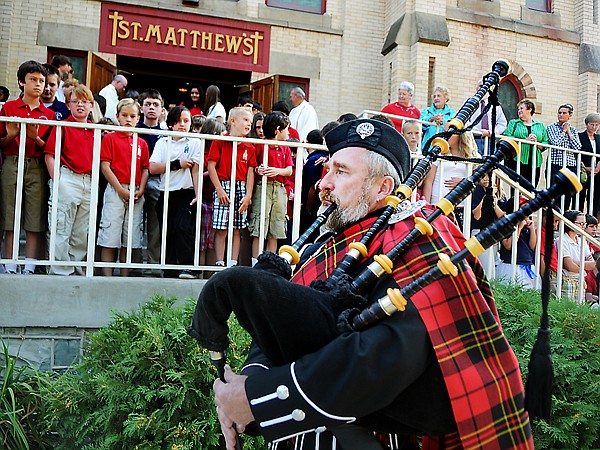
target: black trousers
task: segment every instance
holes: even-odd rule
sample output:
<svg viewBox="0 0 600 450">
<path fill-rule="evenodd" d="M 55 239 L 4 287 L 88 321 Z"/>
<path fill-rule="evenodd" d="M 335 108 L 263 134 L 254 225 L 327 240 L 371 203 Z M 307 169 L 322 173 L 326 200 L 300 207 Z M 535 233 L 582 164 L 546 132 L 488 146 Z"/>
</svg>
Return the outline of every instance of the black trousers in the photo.
<svg viewBox="0 0 600 450">
<path fill-rule="evenodd" d="M 196 207 L 195 205 L 189 210 L 190 204 L 194 198 L 195 194 L 193 189 L 184 189 L 169 192 L 166 228 L 166 243 L 165 262 L 168 264 L 182 264 L 189 265 L 193 264 L 193 260 L 195 244 L 195 234 L 187 232 L 180 227 L 175 219 L 183 212 L 188 210 L 194 211 Z M 156 207 L 160 231 L 161 231 L 161 243 L 164 228 L 163 217 L 165 194 L 161 191 Z M 177 277 L 180 271 L 169 270 L 165 270 L 165 277 Z"/>
</svg>

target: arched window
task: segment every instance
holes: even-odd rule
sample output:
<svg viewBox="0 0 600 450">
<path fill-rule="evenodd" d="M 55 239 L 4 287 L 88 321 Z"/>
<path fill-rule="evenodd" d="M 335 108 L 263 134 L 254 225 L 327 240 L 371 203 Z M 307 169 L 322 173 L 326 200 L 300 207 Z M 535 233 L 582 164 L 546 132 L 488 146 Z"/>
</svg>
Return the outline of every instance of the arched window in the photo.
<svg viewBox="0 0 600 450">
<path fill-rule="evenodd" d="M 518 81 L 511 75 L 507 75 L 499 86 L 498 97 L 500 103 L 507 120 L 517 118 L 517 104 L 522 98 L 522 91 L 519 86 Z"/>
</svg>

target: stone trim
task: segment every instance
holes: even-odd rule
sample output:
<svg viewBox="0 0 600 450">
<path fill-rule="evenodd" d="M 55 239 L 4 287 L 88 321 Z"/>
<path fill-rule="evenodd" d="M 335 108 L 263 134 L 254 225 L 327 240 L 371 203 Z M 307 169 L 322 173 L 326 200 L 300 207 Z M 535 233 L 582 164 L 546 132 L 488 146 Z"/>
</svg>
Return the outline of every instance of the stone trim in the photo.
<svg viewBox="0 0 600 450">
<path fill-rule="evenodd" d="M 455 7 L 447 7 L 446 12 L 446 17 L 449 20 L 494 28 L 507 31 L 574 44 L 580 44 L 581 38 L 578 32 L 541 24 L 528 22 L 524 20 L 517 20 L 463 9 Z M 532 12 L 538 14 L 543 14 L 547 16 L 552 16 L 552 14 Z"/>
<path fill-rule="evenodd" d="M 385 56 L 398 45 L 402 45 L 411 46 L 418 42 L 442 46 L 447 47 L 450 43 L 450 36 L 445 16 L 419 12 L 414 12 L 403 15 L 395 22 L 391 26 L 384 43 L 381 53 Z"/>
<path fill-rule="evenodd" d="M 600 73 L 600 46 L 589 44 L 581 44 L 579 51 L 579 75 L 587 72 Z"/>
</svg>

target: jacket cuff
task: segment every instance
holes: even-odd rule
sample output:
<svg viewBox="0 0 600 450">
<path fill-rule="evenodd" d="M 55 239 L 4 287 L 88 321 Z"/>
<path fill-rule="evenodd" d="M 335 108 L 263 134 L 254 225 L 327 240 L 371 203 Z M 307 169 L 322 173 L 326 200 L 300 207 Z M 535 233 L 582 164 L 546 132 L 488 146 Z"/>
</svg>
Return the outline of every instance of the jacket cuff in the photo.
<svg viewBox="0 0 600 450">
<path fill-rule="evenodd" d="M 290 365 L 275 367 L 247 379 L 245 385 L 246 392 L 252 412 L 262 435 L 270 442 L 286 439 L 299 434 L 315 431 L 319 433 L 326 430 L 330 426 L 353 422 L 357 418 L 340 416 L 323 411 L 313 400 L 309 398 L 300 385 L 295 372 L 295 362 Z"/>
</svg>

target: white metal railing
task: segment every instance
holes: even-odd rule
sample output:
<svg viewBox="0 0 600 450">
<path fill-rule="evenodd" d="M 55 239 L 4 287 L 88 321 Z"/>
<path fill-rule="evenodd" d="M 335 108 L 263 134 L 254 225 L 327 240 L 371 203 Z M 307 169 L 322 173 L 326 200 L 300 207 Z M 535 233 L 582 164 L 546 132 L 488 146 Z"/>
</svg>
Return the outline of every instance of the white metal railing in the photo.
<svg viewBox="0 0 600 450">
<path fill-rule="evenodd" d="M 195 235 L 197 243 L 194 254 L 194 263 L 190 266 L 165 264 L 166 220 L 162 229 L 161 242 L 161 261 L 157 264 L 132 262 L 131 234 L 127 247 L 126 260 L 113 263 L 95 261 L 96 247 L 96 232 L 98 192 L 100 172 L 100 152 L 101 130 L 132 132 L 135 145 L 140 134 L 151 134 L 165 136 L 183 136 L 201 140 L 201 161 L 198 161 L 201 173 L 205 170 L 203 165 L 206 140 L 220 140 L 233 142 L 233 178 L 238 142 L 245 142 L 264 146 L 266 159 L 268 144 L 276 145 L 282 142 L 276 141 L 174 132 L 166 130 L 142 129 L 84 123 L 49 121 L 0 117 L 0 121 L 52 125 L 57 127 L 54 170 L 56 175 L 60 169 L 61 135 L 63 127 L 69 127 L 93 129 L 94 134 L 91 205 L 90 209 L 87 260 L 77 264 L 72 261 L 59 261 L 55 259 L 54 254 L 57 221 L 56 208 L 60 199 L 58 195 L 58 185 L 61 177 L 55 177 L 56 181 L 52 194 L 49 234 L 48 258 L 35 261 L 37 265 L 51 266 L 49 265 L 66 266 L 79 265 L 85 268 L 87 277 L 93 276 L 95 267 L 168 269 L 183 270 L 222 270 L 216 266 L 199 265 L 199 251 L 201 220 L 201 214 L 197 214 Z M 21 127 L 18 163 L 17 192 L 15 203 L 15 223 L 12 255 L 0 259 L 0 263 L 24 264 L 28 262 L 19 253 L 19 239 L 21 228 L 21 214 L 23 179 L 25 157 L 26 127 Z M 321 149 L 325 146 L 302 143 L 286 142 L 289 147 L 297 147 L 295 179 L 295 192 L 301 192 L 302 174 L 305 148 Z M 293 203 L 292 233 L 291 240 L 296 240 L 299 234 L 300 195 L 295 195 Z M 545 148 L 552 148 L 560 151 L 575 153 L 579 165 L 583 154 L 592 157 L 592 167 L 596 165 L 597 155 L 580 151 L 574 151 L 545 144 L 532 144 Z M 531 199 L 532 194 L 500 173 L 498 175 L 505 184 Z M 465 221 L 462 232 L 467 236 L 471 234 L 470 219 L 471 201 L 468 197 L 465 207 Z M 558 245 L 559 266 L 557 276 L 557 293 L 560 294 L 562 279 L 562 247 Z M 582 231 L 577 231 L 582 237 L 582 249 L 591 242 L 600 247 L 599 240 Z M 227 259 L 231 258 L 233 222 L 229 222 Z M 265 227 L 263 219 L 260 229 L 259 252 L 264 249 Z M 165 215 L 168 202 L 168 190 L 170 174 L 169 166 L 167 164 L 165 196 Z M 563 235 L 565 224 L 575 226 L 558 213 L 560 221 L 559 236 Z M 590 182 L 590 191 L 587 199 L 588 205 L 592 204 L 595 186 L 593 175 Z M 535 250 L 535 271 L 539 273 L 541 244 Z M 134 181 L 136 159 L 133 152 L 131 178 Z M 581 292 L 585 275 L 583 267 L 579 275 Z M 515 139 L 519 146 L 523 144 L 531 144 L 529 140 Z M 202 192 L 203 177 L 199 177 L 198 193 Z M 549 174 L 550 163 L 549 158 L 543 168 Z M 230 219 L 234 216 L 233 212 L 234 202 L 230 202 Z M 265 203 L 263 197 L 261 215 L 264 219 Z M 513 246 L 513 261 L 516 260 L 516 246 Z M 541 225 L 541 211 L 535 221 Z M 131 214 L 128 226 L 130 231 L 133 224 Z M 133 206 L 133 190 L 128 203 Z M 538 242 L 540 242 L 540 227 L 538 226 Z M 551 181 L 546 178 L 546 186 Z M 539 277 L 535 285 L 539 287 Z M 513 263 L 513 276 L 516 267 Z M 521 164 L 517 163 L 517 172 Z M 579 201 L 576 196 L 576 208 Z"/>
<path fill-rule="evenodd" d="M 85 268 L 86 277 L 94 276 L 94 268 L 151 269 L 194 270 L 222 270 L 217 266 L 199 265 L 201 218 L 201 213 L 196 214 L 195 242 L 194 261 L 193 265 L 175 265 L 165 263 L 167 224 L 164 219 L 161 235 L 161 261 L 157 264 L 132 261 L 132 240 L 133 214 L 129 215 L 127 226 L 129 234 L 125 261 L 113 262 L 96 261 L 96 230 L 100 172 L 101 131 L 121 131 L 133 134 L 133 149 L 137 149 L 138 135 L 145 134 L 186 137 L 201 140 L 201 156 L 198 161 L 200 173 L 204 173 L 204 153 L 208 151 L 205 147 L 206 140 L 214 141 L 219 140 L 233 142 L 232 169 L 232 185 L 235 185 L 236 156 L 239 142 L 248 142 L 258 146 L 264 146 L 265 163 L 268 155 L 268 145 L 281 145 L 281 141 L 240 138 L 229 136 L 209 135 L 142 128 L 133 128 L 86 123 L 51 121 L 31 119 L 0 117 L 0 121 L 24 124 L 39 124 L 56 126 L 56 146 L 54 152 L 54 185 L 52 191 L 47 259 L 37 259 L 34 264 L 42 266 L 80 266 Z M 60 261 L 55 259 L 55 248 L 57 221 L 57 206 L 60 201 L 58 187 L 60 183 L 59 171 L 61 166 L 60 159 L 62 148 L 61 134 L 64 127 L 94 129 L 93 160 L 87 254 L 86 261 Z M 12 254 L 0 259 L 0 263 L 21 265 L 32 262 L 19 255 L 19 240 L 22 229 L 21 220 L 23 197 L 23 184 L 25 157 L 26 127 L 21 126 L 18 162 L 17 189 L 15 203 L 15 216 L 13 249 Z M 295 191 L 301 192 L 303 162 L 305 149 L 324 149 L 324 145 L 316 145 L 286 141 L 285 145 L 298 148 L 295 160 Z M 299 234 L 300 195 L 295 195 L 293 202 L 292 233 L 291 239 L 296 240 Z M 226 256 L 227 260 L 231 259 L 233 233 L 234 203 L 232 195 L 228 227 L 228 243 Z M 266 205 L 263 198 L 260 215 L 262 219 L 259 236 L 259 253 L 263 250 L 266 231 L 264 221 Z M 163 219 L 167 216 L 170 175 L 170 168 L 168 163 L 165 175 L 165 195 Z M 130 184 L 135 186 L 135 179 L 137 159 L 135 150 L 132 150 Z M 197 195 L 200 196 L 203 188 L 203 177 L 199 177 Z M 133 207 L 135 191 L 130 190 L 129 207 Z M 266 175 L 262 182 L 266 182 Z"/>
<path fill-rule="evenodd" d="M 596 189 L 593 169 L 600 160 L 600 155 L 579 150 L 577 151 L 548 144 L 536 143 L 523 139 L 511 138 L 518 143 L 520 152 L 522 144 L 531 145 L 532 166 L 537 167 L 537 155 L 536 148 L 540 147 L 543 153 L 543 159 L 540 169 L 540 183 L 536 183 L 534 170 L 530 182 L 537 188 L 546 187 L 550 185 L 551 162 L 550 153 L 553 149 L 562 153 L 563 168 L 566 168 L 567 153 L 575 154 L 577 173 L 578 177 L 583 155 L 591 157 L 592 174 L 589 174 L 590 186 L 586 197 L 587 207 L 581 209 L 579 194 L 574 195 L 575 205 L 571 208 L 585 213 L 594 214 L 596 210 L 594 206 L 594 194 Z M 563 280 L 563 258 L 561 241 L 565 231 L 565 226 L 575 229 L 580 237 L 581 259 L 582 262 L 585 248 L 591 243 L 600 247 L 600 240 L 579 229 L 559 212 L 555 211 L 555 215 L 559 218 L 559 229 L 557 235 L 556 247 L 558 256 L 558 269 L 555 275 L 556 283 L 556 294 L 560 299 Z M 534 272 L 540 274 L 541 252 L 542 247 L 541 236 L 542 211 L 538 211 L 535 219 L 538 244 L 534 252 Z M 533 194 L 506 176 L 501 171 L 496 171 L 497 176 L 501 179 L 504 184 L 515 190 L 519 194 L 514 196 L 514 208 L 518 207 L 518 196 L 523 195 L 528 198 L 532 198 Z M 368 117 L 378 114 L 382 114 L 390 118 L 402 120 L 417 120 L 409 117 L 383 113 L 378 111 L 366 110 L 360 113 L 359 117 Z M 471 232 L 468 212 L 471 208 L 470 197 L 465 202 L 465 220 L 462 231 L 465 236 L 470 236 Z M 583 282 L 586 272 L 581 263 L 579 274 L 579 290 L 576 301 L 583 302 L 585 286 Z M 516 260 L 517 245 L 512 245 L 512 278 L 515 279 L 517 265 Z M 485 136 L 484 145 L 484 154 L 490 154 L 490 139 Z M 537 289 L 541 288 L 541 279 L 539 275 L 535 280 L 535 285 Z M 564 210 L 564 197 L 560 198 L 560 211 Z M 517 159 L 517 173 L 521 172 L 521 161 Z M 516 229 L 513 235 L 513 242 L 516 242 L 517 234 Z M 420 123 L 431 125 L 435 124 L 418 120 Z M 445 162 L 441 161 L 442 174 Z M 545 183 L 540 186 L 542 179 Z M 478 130 L 472 133 L 479 134 Z M 496 137 L 501 138 L 502 134 Z"/>
</svg>

